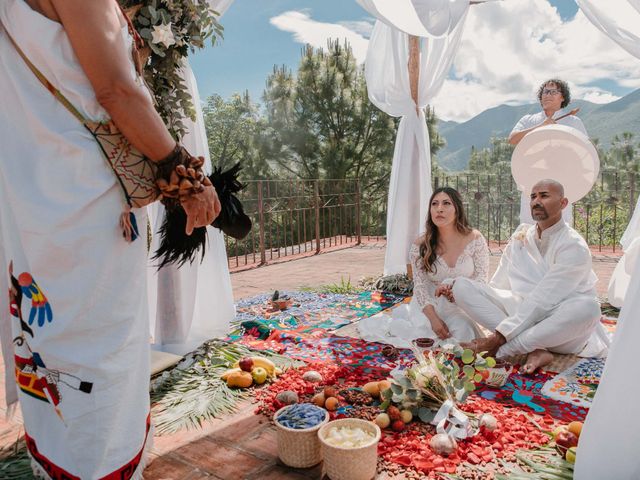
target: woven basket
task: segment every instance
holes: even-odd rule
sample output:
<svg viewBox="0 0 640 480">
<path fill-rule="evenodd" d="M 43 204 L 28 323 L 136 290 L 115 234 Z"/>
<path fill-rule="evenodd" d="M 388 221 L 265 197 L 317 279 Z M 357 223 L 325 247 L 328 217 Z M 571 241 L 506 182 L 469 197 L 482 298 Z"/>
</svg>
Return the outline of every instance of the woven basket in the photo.
<svg viewBox="0 0 640 480">
<path fill-rule="evenodd" d="M 375 477 L 377 468 L 377 448 L 381 435 L 381 429 L 372 422 L 360 419 L 347 418 L 333 421 L 323 426 L 318 432 L 318 436 L 322 445 L 322 453 L 324 461 L 324 471 L 331 480 L 370 480 Z M 335 427 L 358 427 L 373 434 L 375 438 L 370 444 L 356 448 L 343 448 L 330 445 L 324 441 L 330 429 Z"/>
<path fill-rule="evenodd" d="M 285 465 L 295 468 L 308 468 L 316 465 L 322 461 L 320 442 L 317 433 L 320 428 L 329 421 L 329 416 L 328 411 L 322 422 L 315 426 L 307 429 L 294 429 L 286 427 L 277 422 L 277 417 L 292 405 L 281 408 L 274 414 L 274 422 L 277 427 L 278 456 Z"/>
</svg>

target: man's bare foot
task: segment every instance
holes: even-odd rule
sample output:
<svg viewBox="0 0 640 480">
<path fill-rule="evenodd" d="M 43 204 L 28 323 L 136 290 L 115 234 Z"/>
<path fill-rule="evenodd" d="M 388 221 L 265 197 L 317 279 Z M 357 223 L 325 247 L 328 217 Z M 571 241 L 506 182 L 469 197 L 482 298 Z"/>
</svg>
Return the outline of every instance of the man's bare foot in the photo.
<svg viewBox="0 0 640 480">
<path fill-rule="evenodd" d="M 527 359 L 524 365 L 522 366 L 521 371 L 524 374 L 533 374 L 537 370 L 547 365 L 553 361 L 553 354 L 546 350 L 542 349 L 538 349 L 528 354 Z"/>
<path fill-rule="evenodd" d="M 494 356 L 501 345 L 505 343 L 504 337 L 497 333 L 495 333 L 486 338 L 478 338 L 470 342 L 462 343 L 460 345 L 464 348 L 473 350 L 475 352 L 488 352 L 488 356 Z"/>
</svg>

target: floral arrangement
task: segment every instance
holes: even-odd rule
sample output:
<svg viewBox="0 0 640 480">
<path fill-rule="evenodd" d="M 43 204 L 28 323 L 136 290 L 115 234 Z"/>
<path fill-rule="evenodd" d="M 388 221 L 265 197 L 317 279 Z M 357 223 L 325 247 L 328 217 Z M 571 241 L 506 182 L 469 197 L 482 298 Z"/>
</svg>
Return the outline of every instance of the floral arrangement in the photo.
<svg viewBox="0 0 640 480">
<path fill-rule="evenodd" d="M 195 120 L 195 111 L 192 99 L 182 78 L 181 71 L 190 52 L 203 48 L 208 39 L 212 45 L 222 36 L 223 30 L 217 19 L 218 13 L 211 8 L 206 0 L 119 0 L 145 43 L 145 80 L 155 97 L 156 108 L 175 138 L 179 139 L 187 132 L 183 121 L 186 117 Z"/>
<path fill-rule="evenodd" d="M 494 359 L 468 349 L 463 349 L 458 343 L 442 343 L 432 350 L 423 350 L 419 347 L 413 346 L 416 363 L 410 368 L 398 368 L 391 372 L 391 388 L 383 392 L 383 401 L 381 408 L 386 409 L 393 403 L 411 411 L 425 423 L 433 422 L 443 415 L 456 412 L 455 406 L 464 403 L 470 393 L 475 390 L 475 385 L 488 377 L 490 369 L 497 365 Z"/>
</svg>

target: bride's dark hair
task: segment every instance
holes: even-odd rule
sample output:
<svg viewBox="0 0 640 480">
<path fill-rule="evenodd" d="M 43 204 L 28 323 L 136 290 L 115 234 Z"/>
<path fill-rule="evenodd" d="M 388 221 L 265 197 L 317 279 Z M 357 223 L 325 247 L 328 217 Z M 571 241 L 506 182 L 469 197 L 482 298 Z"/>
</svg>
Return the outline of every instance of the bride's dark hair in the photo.
<svg viewBox="0 0 640 480">
<path fill-rule="evenodd" d="M 435 264 L 437 257 L 436 249 L 440 238 L 438 228 L 433 222 L 431 216 L 431 205 L 435 196 L 439 193 L 444 193 L 451 199 L 456 211 L 456 217 L 455 226 L 458 232 L 467 235 L 473 231 L 469 224 L 464 209 L 462 199 L 458 191 L 450 187 L 440 187 L 434 191 L 429 201 L 425 233 L 424 238 L 420 245 L 420 255 L 426 271 L 432 273 L 436 273 L 436 268 Z"/>
</svg>

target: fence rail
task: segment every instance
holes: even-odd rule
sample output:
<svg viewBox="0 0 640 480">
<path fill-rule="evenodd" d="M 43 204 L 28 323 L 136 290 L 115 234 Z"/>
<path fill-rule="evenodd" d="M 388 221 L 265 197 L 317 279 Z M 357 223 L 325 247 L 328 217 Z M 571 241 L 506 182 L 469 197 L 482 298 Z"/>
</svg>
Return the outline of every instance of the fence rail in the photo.
<svg viewBox="0 0 640 480">
<path fill-rule="evenodd" d="M 239 241 L 225 237 L 230 270 L 237 270 L 267 263 L 295 255 L 317 253 L 328 249 L 358 245 L 364 240 L 378 240 L 385 237 L 387 190 L 370 191 L 362 190 L 359 180 L 250 180 L 241 195 L 246 213 L 253 219 L 253 229 L 246 239 Z M 638 178 L 633 172 L 625 172 L 604 170 L 588 196 L 573 205 L 573 226 L 592 246 L 615 251 L 619 240 L 633 212 L 639 191 Z M 433 177 L 433 186 L 451 186 L 461 192 L 470 223 L 484 234 L 487 239 L 501 244 L 507 242 L 519 221 L 520 195 L 510 174 L 480 174 L 461 173 L 440 175 Z"/>
</svg>

